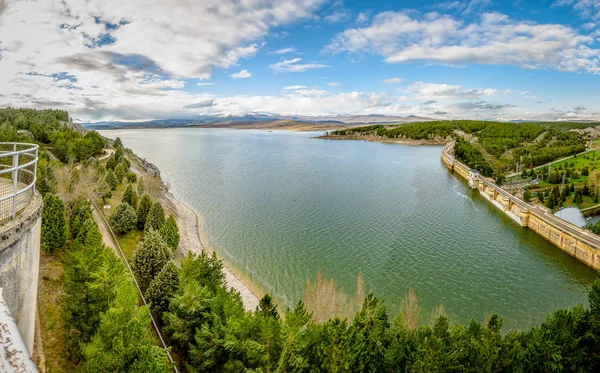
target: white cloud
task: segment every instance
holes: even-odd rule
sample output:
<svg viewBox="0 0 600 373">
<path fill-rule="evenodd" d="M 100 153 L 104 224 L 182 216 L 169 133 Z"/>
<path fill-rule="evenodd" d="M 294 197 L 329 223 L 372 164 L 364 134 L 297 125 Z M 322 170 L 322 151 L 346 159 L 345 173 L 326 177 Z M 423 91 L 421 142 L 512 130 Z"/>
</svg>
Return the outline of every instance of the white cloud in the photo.
<svg viewBox="0 0 600 373">
<path fill-rule="evenodd" d="M 276 54 L 285 54 L 292 53 L 296 52 L 296 49 L 293 47 L 287 47 L 289 48 L 285 48 L 277 50 L 271 53 Z"/>
<path fill-rule="evenodd" d="M 394 78 L 390 78 L 382 80 L 383 83 L 390 84 L 397 84 L 402 83 L 404 79 L 395 77 Z"/>
<path fill-rule="evenodd" d="M 295 59 L 285 60 L 269 65 L 269 68 L 276 72 L 302 72 L 310 69 L 323 68 L 329 67 L 328 65 L 315 63 L 301 64 L 302 58 L 293 58 Z"/>
<path fill-rule="evenodd" d="M 582 28 L 589 31 L 595 28 L 596 27 L 596 23 L 592 22 L 589 22 L 582 25 Z"/>
<path fill-rule="evenodd" d="M 241 1 L 227 0 L 206 0 L 200 1 L 174 0 L 167 2 L 160 0 L 130 0 L 116 5 L 112 0 L 72 0 L 0 1 L 4 5 L 0 20 L 0 106 L 63 107 L 75 114 L 82 113 L 94 117 L 109 112 L 130 116 L 140 105 L 170 107 L 164 100 L 175 98 L 179 93 L 173 92 L 185 86 L 185 79 L 209 79 L 214 69 L 235 67 L 241 59 L 254 56 L 264 44 L 262 40 L 275 28 L 280 28 L 300 19 L 308 19 L 327 0 L 310 0 L 299 2 L 292 0 Z M 154 112 L 155 108 L 147 107 L 148 114 Z"/>
<path fill-rule="evenodd" d="M 406 89 L 406 92 L 412 94 L 415 98 L 428 100 L 443 99 L 476 99 L 485 96 L 494 96 L 499 92 L 495 89 L 490 88 L 484 89 L 467 89 L 460 85 L 439 84 L 419 82 L 415 82 Z"/>
<path fill-rule="evenodd" d="M 348 19 L 349 19 L 350 15 L 348 11 L 346 10 L 339 10 L 337 11 L 336 11 L 331 14 L 324 17 L 325 22 L 330 23 L 336 23 L 344 21 Z"/>
<path fill-rule="evenodd" d="M 369 13 L 367 12 L 359 12 L 355 22 L 359 24 L 362 24 L 368 22 L 369 18 Z"/>
<path fill-rule="evenodd" d="M 244 69 L 237 73 L 231 74 L 230 77 L 236 79 L 245 78 L 249 78 L 252 76 L 250 72 L 248 70 Z"/>
<path fill-rule="evenodd" d="M 558 0 L 554 2 L 553 6 L 572 6 L 575 11 L 576 11 L 584 18 L 600 19 L 600 0 Z"/>
<path fill-rule="evenodd" d="M 299 85 L 295 85 L 291 86 L 287 86 L 282 89 L 285 91 L 292 91 L 296 90 L 303 89 L 307 88 L 307 86 Z"/>
<path fill-rule="evenodd" d="M 353 53 L 375 53 L 384 57 L 386 62 L 393 63 L 421 61 L 451 65 L 469 63 L 492 64 L 509 64 L 527 68 L 548 68 L 564 71 L 581 71 L 595 74 L 600 73 L 600 50 L 592 48 L 593 41 L 592 37 L 579 34 L 576 30 L 567 26 L 555 24 L 536 24 L 531 22 L 511 20 L 508 16 L 498 13 L 482 13 L 479 23 L 466 23 L 450 16 L 431 13 L 422 18 L 414 17 L 409 13 L 388 11 L 376 15 L 370 26 L 348 29 L 337 35 L 325 49 L 332 53 L 348 52 Z"/>
<path fill-rule="evenodd" d="M 327 82 L 327 86 L 328 85 L 332 87 L 336 87 L 340 85 L 340 83 L 338 82 Z"/>
<path fill-rule="evenodd" d="M 196 86 L 211 86 L 215 84 L 212 82 L 200 82 L 196 84 L 198 85 Z"/>
</svg>

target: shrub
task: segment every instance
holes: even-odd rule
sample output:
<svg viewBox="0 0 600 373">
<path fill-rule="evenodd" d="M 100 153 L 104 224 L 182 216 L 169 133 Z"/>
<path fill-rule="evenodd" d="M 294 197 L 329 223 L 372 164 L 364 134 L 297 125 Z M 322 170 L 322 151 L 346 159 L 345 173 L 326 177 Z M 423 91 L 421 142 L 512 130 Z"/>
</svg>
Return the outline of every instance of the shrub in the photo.
<svg viewBox="0 0 600 373">
<path fill-rule="evenodd" d="M 118 205 L 118 207 L 110 217 L 110 222 L 111 226 L 115 232 L 123 234 L 128 232 L 135 228 L 137 221 L 137 217 L 135 211 L 132 206 L 125 202 L 123 202 Z"/>
</svg>

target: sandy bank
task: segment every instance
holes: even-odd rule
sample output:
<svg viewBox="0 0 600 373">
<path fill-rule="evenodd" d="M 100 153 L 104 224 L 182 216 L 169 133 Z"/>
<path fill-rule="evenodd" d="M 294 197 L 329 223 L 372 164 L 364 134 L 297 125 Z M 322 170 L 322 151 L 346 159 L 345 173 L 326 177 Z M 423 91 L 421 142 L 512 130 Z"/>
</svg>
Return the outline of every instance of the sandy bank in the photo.
<svg viewBox="0 0 600 373">
<path fill-rule="evenodd" d="M 187 256 L 189 252 L 196 253 L 204 251 L 212 254 L 212 251 L 206 242 L 203 242 L 203 232 L 201 216 L 190 206 L 184 202 L 178 200 L 169 192 L 165 192 L 163 196 L 163 204 L 175 215 L 181 236 L 179 247 L 182 256 Z M 256 291 L 251 290 L 251 287 L 244 283 L 236 273 L 224 262 L 223 270 L 228 287 L 235 290 L 240 293 L 244 306 L 247 311 L 253 311 L 258 307 L 260 294 Z"/>
<path fill-rule="evenodd" d="M 186 203 L 177 199 L 169 192 L 167 187 L 161 177 L 158 168 L 154 165 L 146 160 L 141 158 L 128 148 L 127 153 L 132 161 L 132 168 L 136 174 L 143 176 L 147 181 L 154 180 L 159 181 L 160 187 L 149 193 L 155 198 L 160 198 L 167 214 L 174 214 L 180 233 L 179 253 L 175 255 L 180 258 L 189 254 L 190 252 L 198 254 L 202 251 L 212 254 L 212 251 L 205 239 L 204 230 L 202 226 L 202 217 L 190 206 Z M 249 281 L 242 281 L 242 276 L 234 271 L 229 264 L 223 260 L 223 270 L 228 287 L 235 290 L 240 293 L 244 306 L 247 311 L 254 311 L 257 307 L 262 296 L 260 291 L 257 286 L 252 287 Z"/>
</svg>

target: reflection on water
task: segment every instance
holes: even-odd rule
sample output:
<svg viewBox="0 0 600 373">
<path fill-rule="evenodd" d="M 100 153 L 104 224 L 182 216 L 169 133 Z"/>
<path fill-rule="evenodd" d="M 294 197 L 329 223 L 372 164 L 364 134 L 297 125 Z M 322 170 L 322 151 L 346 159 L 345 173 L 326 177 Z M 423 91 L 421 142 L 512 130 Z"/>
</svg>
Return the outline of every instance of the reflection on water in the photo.
<svg viewBox="0 0 600 373">
<path fill-rule="evenodd" d="M 578 208 L 574 207 L 570 207 L 568 208 L 564 208 L 557 211 L 554 215 L 566 221 L 579 227 L 583 227 L 594 224 L 600 220 L 600 216 L 589 217 L 585 217 Z"/>
<path fill-rule="evenodd" d="M 314 278 L 320 268 L 327 277 L 332 277 L 349 293 L 354 292 L 357 272 L 363 273 L 368 288 L 384 300 L 391 314 L 397 313 L 402 298 L 410 287 L 414 287 L 427 320 L 432 310 L 441 302 L 451 320 L 466 322 L 473 317 L 480 320 L 494 311 L 502 316 L 507 327 L 525 327 L 537 323 L 553 310 L 587 302 L 587 290 L 596 272 L 561 251 L 533 232 L 518 225 L 495 208 L 442 165 L 439 146 L 418 147 L 356 141 L 335 141 L 311 139 L 314 133 L 276 132 L 208 129 L 106 130 L 103 135 L 121 138 L 125 145 L 158 166 L 175 194 L 196 208 L 205 218 L 207 236 L 219 254 L 243 271 L 264 289 L 290 307 L 301 299 L 307 278 Z"/>
</svg>

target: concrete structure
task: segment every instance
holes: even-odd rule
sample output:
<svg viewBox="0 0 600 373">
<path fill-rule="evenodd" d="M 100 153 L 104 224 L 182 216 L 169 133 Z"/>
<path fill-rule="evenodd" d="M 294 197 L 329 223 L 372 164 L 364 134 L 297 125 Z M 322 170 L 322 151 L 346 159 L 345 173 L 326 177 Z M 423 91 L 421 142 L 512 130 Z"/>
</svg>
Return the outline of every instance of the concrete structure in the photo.
<svg viewBox="0 0 600 373">
<path fill-rule="evenodd" d="M 493 205 L 503 212 L 519 225 L 531 229 L 562 250 L 593 268 L 600 271 L 600 237 L 587 230 L 578 227 L 555 216 L 545 208 L 531 205 L 512 195 L 495 184 L 492 180 L 481 175 L 455 159 L 453 155 L 454 141 L 445 146 L 442 152 L 442 161 L 448 168 L 466 180 L 471 188 L 478 189 L 481 195 Z"/>
<path fill-rule="evenodd" d="M 42 198 L 35 190 L 37 159 L 37 146 L 30 144 L 11 144 L 1 143 L 0 148 L 0 286 L 5 304 L 13 317 L 27 349 L 31 353 L 33 349 L 36 313 L 40 249 Z M 0 332 L 10 327 L 3 319 L 0 323 Z"/>
<path fill-rule="evenodd" d="M 0 372 L 7 373 L 33 373 L 38 372 L 37 368 L 30 356 L 13 317 L 2 296 L 2 291 L 0 288 Z"/>
</svg>

